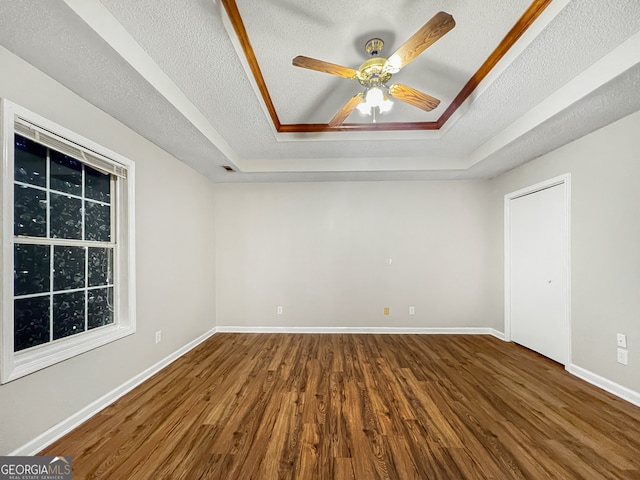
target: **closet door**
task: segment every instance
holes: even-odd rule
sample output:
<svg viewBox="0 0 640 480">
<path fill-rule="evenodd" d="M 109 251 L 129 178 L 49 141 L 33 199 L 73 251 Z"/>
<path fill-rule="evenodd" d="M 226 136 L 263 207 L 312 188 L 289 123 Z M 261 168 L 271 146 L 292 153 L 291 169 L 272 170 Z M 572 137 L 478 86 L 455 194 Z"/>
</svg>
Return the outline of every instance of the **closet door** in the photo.
<svg viewBox="0 0 640 480">
<path fill-rule="evenodd" d="M 563 364 L 567 364 L 569 343 L 568 312 L 568 226 L 565 183 L 561 183 L 510 199 L 508 224 L 510 243 L 510 320 L 511 340 Z"/>
</svg>

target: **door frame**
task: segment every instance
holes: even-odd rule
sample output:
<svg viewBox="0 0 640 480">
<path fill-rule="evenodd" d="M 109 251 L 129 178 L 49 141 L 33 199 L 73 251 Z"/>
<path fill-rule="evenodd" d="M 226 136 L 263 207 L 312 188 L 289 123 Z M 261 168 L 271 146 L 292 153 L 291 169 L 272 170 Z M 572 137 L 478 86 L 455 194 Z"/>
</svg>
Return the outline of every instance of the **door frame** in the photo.
<svg viewBox="0 0 640 480">
<path fill-rule="evenodd" d="M 504 196 L 504 329 L 506 341 L 511 341 L 511 268 L 511 213 L 510 202 L 515 199 L 559 185 L 564 185 L 564 210 L 566 222 L 566 239 L 565 243 L 566 265 L 566 291 L 565 331 L 567 343 L 565 347 L 565 369 L 571 364 L 571 238 L 571 174 L 567 173 L 535 184 L 510 193 Z"/>
</svg>

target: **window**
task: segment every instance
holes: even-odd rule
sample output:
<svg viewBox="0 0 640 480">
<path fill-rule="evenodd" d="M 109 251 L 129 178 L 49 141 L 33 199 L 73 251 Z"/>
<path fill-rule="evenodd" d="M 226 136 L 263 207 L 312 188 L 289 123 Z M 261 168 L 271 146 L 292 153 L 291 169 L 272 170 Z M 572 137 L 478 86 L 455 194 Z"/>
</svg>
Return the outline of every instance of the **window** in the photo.
<svg viewBox="0 0 640 480">
<path fill-rule="evenodd" d="M 2 383 L 6 382 L 135 332 L 133 232 L 133 162 L 15 105 L 3 100 L 2 223 L 2 309 L 1 313 Z"/>
</svg>

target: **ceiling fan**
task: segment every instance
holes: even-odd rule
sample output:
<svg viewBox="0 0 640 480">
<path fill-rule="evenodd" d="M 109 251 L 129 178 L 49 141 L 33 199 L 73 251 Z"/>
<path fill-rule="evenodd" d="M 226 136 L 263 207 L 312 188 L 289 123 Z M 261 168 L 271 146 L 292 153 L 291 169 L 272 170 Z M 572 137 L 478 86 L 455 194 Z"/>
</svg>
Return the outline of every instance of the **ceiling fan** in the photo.
<svg viewBox="0 0 640 480">
<path fill-rule="evenodd" d="M 373 57 L 363 63 L 357 70 L 339 65 L 304 56 L 297 56 L 292 60 L 292 65 L 351 79 L 357 79 L 361 85 L 365 87 L 365 91 L 357 94 L 350 99 L 346 103 L 327 124 L 332 127 L 339 127 L 356 107 L 363 113 L 368 114 L 375 113 L 375 107 L 381 113 L 390 110 L 392 103 L 384 93 L 423 110 L 430 111 L 438 106 L 439 100 L 411 87 L 397 83 L 387 86 L 392 76 L 417 57 L 421 53 L 451 30 L 455 25 L 454 17 L 444 12 L 438 12 L 387 59 L 378 56 L 385 43 L 377 37 L 366 42 L 365 50 Z"/>
</svg>

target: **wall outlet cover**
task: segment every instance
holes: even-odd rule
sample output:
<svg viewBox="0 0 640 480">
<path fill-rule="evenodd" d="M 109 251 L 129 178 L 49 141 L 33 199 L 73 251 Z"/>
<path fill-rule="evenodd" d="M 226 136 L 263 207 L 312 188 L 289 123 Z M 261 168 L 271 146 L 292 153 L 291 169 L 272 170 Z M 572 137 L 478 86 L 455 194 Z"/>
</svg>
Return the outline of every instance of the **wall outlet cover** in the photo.
<svg viewBox="0 0 640 480">
<path fill-rule="evenodd" d="M 628 352 L 627 350 L 622 348 L 618 348 L 617 351 L 617 362 L 621 364 L 626 365 L 628 364 Z"/>
<path fill-rule="evenodd" d="M 627 339 L 625 334 L 619 333 L 617 335 L 617 346 L 623 348 L 627 348 Z"/>
</svg>

